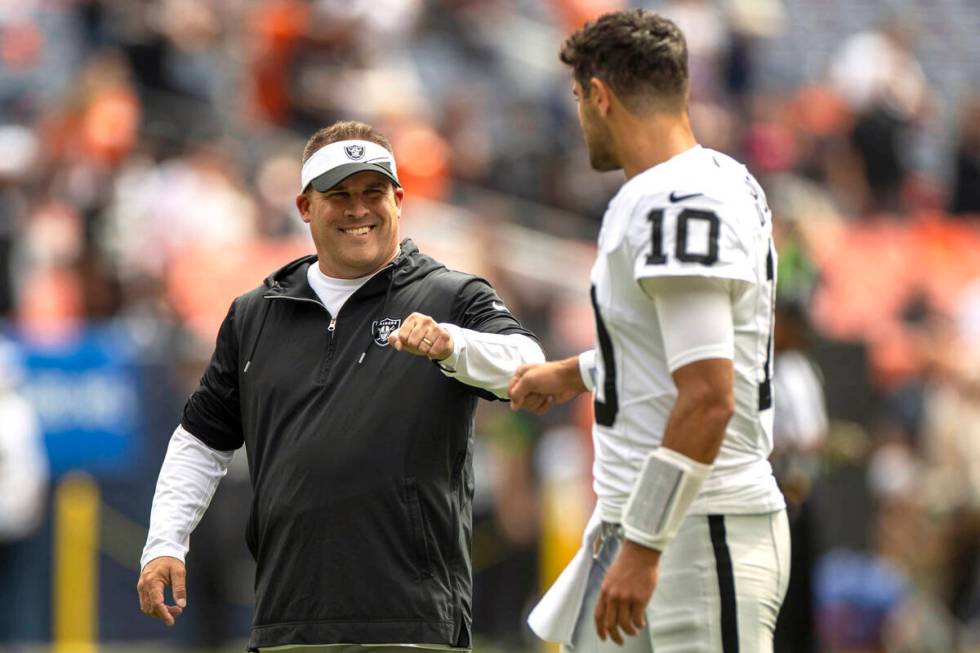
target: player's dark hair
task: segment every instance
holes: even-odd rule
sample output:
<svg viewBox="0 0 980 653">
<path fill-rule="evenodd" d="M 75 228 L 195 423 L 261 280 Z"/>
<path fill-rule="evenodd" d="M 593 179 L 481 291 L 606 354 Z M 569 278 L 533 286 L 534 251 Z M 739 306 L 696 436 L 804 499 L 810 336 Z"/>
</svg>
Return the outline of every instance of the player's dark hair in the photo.
<svg viewBox="0 0 980 653">
<path fill-rule="evenodd" d="M 601 79 L 632 112 L 656 106 L 679 110 L 685 105 L 688 80 L 687 46 L 682 32 L 672 21 L 648 10 L 635 9 L 604 14 L 595 21 L 589 22 L 566 39 L 561 48 L 559 56 L 561 61 L 572 68 L 575 77 L 587 98 L 590 91 L 590 79 L 595 78 Z"/>
<path fill-rule="evenodd" d="M 331 143 L 346 140 L 363 140 L 379 144 L 390 152 L 394 152 L 387 138 L 377 129 L 365 123 L 354 121 L 338 121 L 326 127 L 322 128 L 312 135 L 305 145 L 303 156 L 304 163 L 321 148 Z"/>
</svg>

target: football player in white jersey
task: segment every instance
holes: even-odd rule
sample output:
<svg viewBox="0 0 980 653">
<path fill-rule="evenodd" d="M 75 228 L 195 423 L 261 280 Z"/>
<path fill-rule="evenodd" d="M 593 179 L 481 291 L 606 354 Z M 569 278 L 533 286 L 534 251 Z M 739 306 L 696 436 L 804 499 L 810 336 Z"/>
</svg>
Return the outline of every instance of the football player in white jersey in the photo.
<svg viewBox="0 0 980 653">
<path fill-rule="evenodd" d="M 566 39 L 559 58 L 573 70 L 573 89 L 592 165 L 597 170 L 623 169 L 627 180 L 605 213 L 591 276 L 597 347 L 575 358 L 519 368 L 509 387 L 512 406 L 540 412 L 590 389 L 594 394 L 594 487 L 599 502 L 577 557 L 531 615 L 530 624 L 540 636 L 570 645 L 575 652 L 618 651 L 665 653 L 669 651 L 771 652 L 773 631 L 789 579 L 789 535 L 784 503 L 767 460 L 772 446 L 772 343 L 776 258 L 771 231 L 771 215 L 761 188 L 745 167 L 724 154 L 698 146 L 687 117 L 687 45 L 676 24 L 650 11 L 630 10 L 602 16 Z"/>
</svg>

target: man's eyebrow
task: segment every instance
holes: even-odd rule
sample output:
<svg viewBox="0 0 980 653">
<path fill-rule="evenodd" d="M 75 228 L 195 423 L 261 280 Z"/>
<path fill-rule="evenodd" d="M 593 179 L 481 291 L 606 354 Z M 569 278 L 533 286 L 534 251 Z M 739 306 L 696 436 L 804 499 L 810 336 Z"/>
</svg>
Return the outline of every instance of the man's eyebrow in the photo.
<svg viewBox="0 0 980 653">
<path fill-rule="evenodd" d="M 385 182 L 381 181 L 370 183 L 364 186 L 363 190 L 383 190 L 385 186 Z M 352 192 L 350 188 L 341 184 L 334 187 L 324 192 L 327 194 L 341 192 L 348 193 Z"/>
</svg>

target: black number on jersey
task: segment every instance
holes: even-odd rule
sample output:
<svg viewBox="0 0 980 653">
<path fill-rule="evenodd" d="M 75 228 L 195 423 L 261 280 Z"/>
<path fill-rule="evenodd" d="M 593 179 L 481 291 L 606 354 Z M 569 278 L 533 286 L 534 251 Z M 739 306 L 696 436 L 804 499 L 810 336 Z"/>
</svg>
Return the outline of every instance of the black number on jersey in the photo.
<svg viewBox="0 0 980 653">
<path fill-rule="evenodd" d="M 595 420 L 600 426 L 613 427 L 618 410 L 618 396 L 616 386 L 616 373 L 614 353 L 612 342 L 602 318 L 597 299 L 595 286 L 592 286 L 590 293 L 595 317 L 597 335 L 599 342 L 603 365 L 604 373 L 603 391 L 604 401 L 600 401 L 596 392 L 594 406 Z"/>
<path fill-rule="evenodd" d="M 664 209 L 654 209 L 648 215 L 648 219 L 651 223 L 651 233 L 652 249 L 651 254 L 647 256 L 647 265 L 663 264 L 667 262 L 667 258 L 663 251 L 663 233 Z"/>
<path fill-rule="evenodd" d="M 675 250 L 674 255 L 677 260 L 684 262 L 700 263 L 706 265 L 712 265 L 718 261 L 718 257 L 720 233 L 720 221 L 716 213 L 705 210 L 684 208 L 677 217 L 676 227 Z M 664 251 L 663 238 L 664 209 L 654 209 L 648 215 L 648 219 L 651 223 L 651 252 L 647 257 L 647 265 L 665 264 L 668 260 Z M 688 237 L 691 221 L 706 221 L 708 225 L 707 248 L 706 253 L 690 252 L 688 245 Z"/>
</svg>

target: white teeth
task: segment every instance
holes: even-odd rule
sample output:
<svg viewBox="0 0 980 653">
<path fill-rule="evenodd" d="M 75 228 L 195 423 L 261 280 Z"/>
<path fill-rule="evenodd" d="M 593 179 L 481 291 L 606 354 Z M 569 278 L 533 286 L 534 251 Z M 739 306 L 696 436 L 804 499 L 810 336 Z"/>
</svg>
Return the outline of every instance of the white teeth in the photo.
<svg viewBox="0 0 980 653">
<path fill-rule="evenodd" d="M 368 233 L 371 229 L 371 227 L 362 227 L 347 229 L 342 230 L 346 233 L 353 235 L 363 235 Z"/>
</svg>

